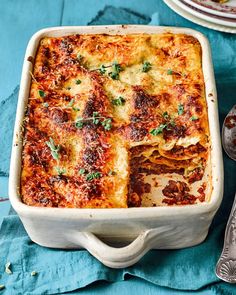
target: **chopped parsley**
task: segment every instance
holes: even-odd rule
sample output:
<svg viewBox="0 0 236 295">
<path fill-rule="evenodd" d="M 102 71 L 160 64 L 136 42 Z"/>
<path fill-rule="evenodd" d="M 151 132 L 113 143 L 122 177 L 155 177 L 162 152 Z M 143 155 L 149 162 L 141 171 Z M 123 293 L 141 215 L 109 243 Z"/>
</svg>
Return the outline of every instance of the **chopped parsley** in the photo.
<svg viewBox="0 0 236 295">
<path fill-rule="evenodd" d="M 142 72 L 148 72 L 151 68 L 152 66 L 150 62 L 146 61 L 145 61 L 142 66 Z"/>
<path fill-rule="evenodd" d="M 84 173 L 85 175 L 85 170 L 86 169 L 82 168 L 79 170 L 79 174 L 83 175 Z"/>
<path fill-rule="evenodd" d="M 167 126 L 167 124 L 161 124 L 156 128 L 151 130 L 150 133 L 151 134 L 155 136 L 156 136 L 162 133 L 163 131 Z"/>
<path fill-rule="evenodd" d="M 172 69 L 168 69 L 167 71 L 167 75 L 172 75 L 173 73 Z"/>
<path fill-rule="evenodd" d="M 42 107 L 48 108 L 49 106 L 50 105 L 46 102 L 41 104 L 44 106 Z"/>
<path fill-rule="evenodd" d="M 197 116 L 193 116 L 189 119 L 192 121 L 195 121 L 199 119 Z"/>
<path fill-rule="evenodd" d="M 42 96 L 42 98 L 45 97 L 45 92 L 42 90 L 38 90 L 38 92 L 41 98 Z"/>
<path fill-rule="evenodd" d="M 100 172 L 91 172 L 93 173 L 89 173 L 86 175 L 86 179 L 87 181 L 91 181 L 91 180 L 100 178 L 102 175 Z"/>
<path fill-rule="evenodd" d="M 71 87 L 69 86 L 65 88 L 68 90 L 71 90 Z"/>
<path fill-rule="evenodd" d="M 119 74 L 122 70 L 121 66 L 120 65 L 117 61 L 113 62 L 112 67 L 112 71 L 107 74 L 114 80 L 118 80 L 119 78 Z"/>
<path fill-rule="evenodd" d="M 81 84 L 81 80 L 78 79 L 74 82 L 78 85 Z"/>
<path fill-rule="evenodd" d="M 64 168 L 59 167 L 55 167 L 56 172 L 57 170 L 58 175 L 62 175 L 66 173 L 66 169 Z"/>
<path fill-rule="evenodd" d="M 38 273 L 36 271 L 32 271 L 31 274 L 31 276 L 36 276 Z"/>
<path fill-rule="evenodd" d="M 5 264 L 5 272 L 9 275 L 13 274 L 12 273 L 11 268 L 10 270 L 11 264 L 12 263 L 8 262 Z"/>
<path fill-rule="evenodd" d="M 80 111 L 80 108 L 72 106 L 74 107 L 71 108 L 75 111 Z"/>
<path fill-rule="evenodd" d="M 52 157 L 57 160 L 59 159 L 59 155 L 60 145 L 55 145 L 54 141 L 50 136 L 49 141 L 46 142 L 46 145 L 50 148 Z"/>
<path fill-rule="evenodd" d="M 178 115 L 182 115 L 184 112 L 184 105 L 183 104 L 179 104 L 178 107 Z"/>
<path fill-rule="evenodd" d="M 121 96 L 116 99 L 113 99 L 112 102 L 112 104 L 116 106 L 120 106 L 124 105 L 126 100 L 122 97 Z"/>
</svg>

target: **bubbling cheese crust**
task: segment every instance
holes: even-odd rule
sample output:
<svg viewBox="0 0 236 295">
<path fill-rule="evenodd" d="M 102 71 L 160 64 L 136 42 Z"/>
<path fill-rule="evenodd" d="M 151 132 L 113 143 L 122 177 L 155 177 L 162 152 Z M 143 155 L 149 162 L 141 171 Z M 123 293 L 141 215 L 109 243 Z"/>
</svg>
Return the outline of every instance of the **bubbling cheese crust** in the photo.
<svg viewBox="0 0 236 295">
<path fill-rule="evenodd" d="M 42 39 L 36 55 L 27 112 L 24 120 L 25 124 L 21 182 L 21 193 L 23 202 L 32 206 L 79 208 L 122 208 L 141 205 L 141 192 L 136 190 L 135 177 L 140 180 L 140 174 L 156 173 L 160 177 L 165 173 L 173 182 L 172 173 L 184 176 L 185 184 L 183 188 L 202 179 L 209 157 L 209 139 L 208 122 L 201 59 L 201 47 L 197 39 L 189 35 L 165 33 L 159 34 L 108 35 L 75 35 Z M 176 193 L 177 182 L 163 188 L 163 196 L 173 199 Z M 165 202 L 162 204 L 186 204 L 180 200 Z M 198 197 L 191 199 L 187 204 L 196 204 Z M 172 187 L 172 194 L 166 193 Z"/>
</svg>

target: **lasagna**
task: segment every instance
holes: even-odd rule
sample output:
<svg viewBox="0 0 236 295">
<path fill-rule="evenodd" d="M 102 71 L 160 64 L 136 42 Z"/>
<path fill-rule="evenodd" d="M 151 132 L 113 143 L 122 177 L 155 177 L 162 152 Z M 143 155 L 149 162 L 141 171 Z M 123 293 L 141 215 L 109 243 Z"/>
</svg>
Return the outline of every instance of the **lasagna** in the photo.
<svg viewBox="0 0 236 295">
<path fill-rule="evenodd" d="M 33 63 L 34 67 L 27 109 L 24 121 L 24 134 L 22 158 L 21 195 L 24 203 L 33 206 L 77 208 L 124 208 L 128 207 L 186 205 L 207 201 L 211 191 L 210 154 L 210 142 L 204 81 L 202 70 L 200 42 L 195 38 L 184 34 L 161 33 L 163 34 L 134 34 L 128 35 L 84 34 L 59 37 L 45 37 L 41 41 L 35 58 L 30 57 L 28 61 Z"/>
</svg>

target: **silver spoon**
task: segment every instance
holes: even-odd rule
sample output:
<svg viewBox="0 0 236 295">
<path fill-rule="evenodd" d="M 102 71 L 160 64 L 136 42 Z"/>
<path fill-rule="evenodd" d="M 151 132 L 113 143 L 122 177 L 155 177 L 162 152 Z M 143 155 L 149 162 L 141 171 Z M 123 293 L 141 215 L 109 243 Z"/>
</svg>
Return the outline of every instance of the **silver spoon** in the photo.
<svg viewBox="0 0 236 295">
<path fill-rule="evenodd" d="M 220 257 L 218 262 L 216 266 L 216 275 L 221 279 L 229 283 L 236 283 L 236 194 L 234 201 L 228 221 L 226 227 L 224 243 L 223 249 Z M 225 119 L 223 124 L 222 133 L 222 139 L 223 147 L 228 156 L 236 162 L 236 105 L 235 105 L 228 114 Z"/>
</svg>

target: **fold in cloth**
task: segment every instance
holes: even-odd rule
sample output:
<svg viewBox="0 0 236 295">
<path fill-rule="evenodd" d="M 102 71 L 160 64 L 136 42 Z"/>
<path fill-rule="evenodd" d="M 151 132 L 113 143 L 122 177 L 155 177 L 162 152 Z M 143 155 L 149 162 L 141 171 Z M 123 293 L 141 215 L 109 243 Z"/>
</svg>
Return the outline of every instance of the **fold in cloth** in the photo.
<svg viewBox="0 0 236 295">
<path fill-rule="evenodd" d="M 66 292 L 81 288 L 95 281 L 104 280 L 111 282 L 123 280 L 129 275 L 139 277 L 157 285 L 176 289 L 187 290 L 196 290 L 220 281 L 214 274 L 214 268 L 222 246 L 221 243 L 215 243 L 215 241 L 220 241 L 223 233 L 223 228 L 221 225 L 211 231 L 206 241 L 197 247 L 193 247 L 177 250 L 153 250 L 148 253 L 137 263 L 133 266 L 122 269 L 112 269 L 105 266 L 88 253 L 86 250 L 60 250 L 41 247 L 30 240 L 18 216 L 13 215 L 4 218 L 1 230 L 0 247 L 0 269 L 4 269 L 4 265 L 10 261 L 12 274 L 3 273 L 0 280 L 0 284 L 5 284 L 6 289 L 15 290 L 21 290 L 27 292 L 34 292 L 34 294 L 45 294 L 50 286 L 50 294 L 56 294 L 60 292 Z M 30 275 L 33 272 L 37 272 L 35 276 Z M 214 243 L 214 252 L 212 247 Z"/>
</svg>

